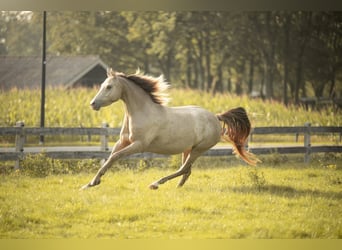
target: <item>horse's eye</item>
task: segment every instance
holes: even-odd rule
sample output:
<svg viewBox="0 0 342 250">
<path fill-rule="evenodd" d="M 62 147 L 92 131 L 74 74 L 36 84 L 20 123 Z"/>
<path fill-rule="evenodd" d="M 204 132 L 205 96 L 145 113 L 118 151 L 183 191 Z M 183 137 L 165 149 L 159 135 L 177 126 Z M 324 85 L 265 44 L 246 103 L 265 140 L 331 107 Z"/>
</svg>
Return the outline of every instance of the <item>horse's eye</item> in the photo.
<svg viewBox="0 0 342 250">
<path fill-rule="evenodd" d="M 113 87 L 111 85 L 107 85 L 106 88 L 108 90 L 109 90 Z"/>
</svg>

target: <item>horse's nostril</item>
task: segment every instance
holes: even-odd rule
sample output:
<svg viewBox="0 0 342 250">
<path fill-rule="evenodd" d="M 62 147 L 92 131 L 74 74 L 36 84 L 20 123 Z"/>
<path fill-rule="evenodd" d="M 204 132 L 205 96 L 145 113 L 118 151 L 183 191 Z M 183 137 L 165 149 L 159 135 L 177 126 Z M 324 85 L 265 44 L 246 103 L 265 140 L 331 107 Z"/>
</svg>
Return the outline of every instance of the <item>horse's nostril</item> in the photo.
<svg viewBox="0 0 342 250">
<path fill-rule="evenodd" d="M 92 109 L 97 110 L 99 110 L 100 107 L 97 105 L 95 101 L 91 101 L 90 103 L 90 107 L 91 105 Z"/>
</svg>

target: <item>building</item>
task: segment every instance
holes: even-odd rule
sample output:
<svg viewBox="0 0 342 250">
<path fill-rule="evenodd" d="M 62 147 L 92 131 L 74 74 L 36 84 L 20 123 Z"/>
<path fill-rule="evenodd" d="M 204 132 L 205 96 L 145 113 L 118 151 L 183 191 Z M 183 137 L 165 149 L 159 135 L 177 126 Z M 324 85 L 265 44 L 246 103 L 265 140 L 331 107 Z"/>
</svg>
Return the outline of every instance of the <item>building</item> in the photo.
<svg viewBox="0 0 342 250">
<path fill-rule="evenodd" d="M 108 67 L 98 56 L 88 55 L 86 56 L 48 56 L 46 60 L 46 87 L 56 87 L 63 86 L 67 88 L 79 86 L 91 87 L 98 84 L 102 83 L 106 77 L 106 72 Z M 42 57 L 24 57 L 4 56 L 0 56 L 0 89 L 23 88 L 40 88 L 42 79 Z"/>
</svg>

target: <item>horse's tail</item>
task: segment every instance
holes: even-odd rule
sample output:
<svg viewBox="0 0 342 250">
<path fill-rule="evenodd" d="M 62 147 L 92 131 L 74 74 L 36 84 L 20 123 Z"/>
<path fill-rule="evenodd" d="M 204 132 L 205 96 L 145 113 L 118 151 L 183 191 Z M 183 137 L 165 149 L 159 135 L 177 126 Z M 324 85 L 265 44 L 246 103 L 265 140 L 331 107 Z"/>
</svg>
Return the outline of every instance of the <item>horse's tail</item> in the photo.
<svg viewBox="0 0 342 250">
<path fill-rule="evenodd" d="M 222 134 L 222 138 L 227 141 L 231 142 L 233 145 L 233 152 L 242 158 L 246 162 L 251 165 L 256 165 L 260 160 L 253 154 L 245 150 L 245 144 L 251 130 L 251 125 L 245 109 L 241 107 L 237 107 L 239 108 L 232 109 L 224 113 L 218 114 L 216 115 L 219 121 L 223 122 Z"/>
</svg>

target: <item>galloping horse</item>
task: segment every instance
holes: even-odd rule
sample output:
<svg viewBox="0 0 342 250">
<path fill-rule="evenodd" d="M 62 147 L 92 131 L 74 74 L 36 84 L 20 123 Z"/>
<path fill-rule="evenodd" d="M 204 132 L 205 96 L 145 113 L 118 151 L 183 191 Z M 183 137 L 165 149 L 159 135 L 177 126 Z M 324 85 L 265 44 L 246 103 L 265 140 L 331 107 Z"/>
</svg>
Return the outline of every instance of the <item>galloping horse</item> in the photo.
<svg viewBox="0 0 342 250">
<path fill-rule="evenodd" d="M 222 137 L 232 143 L 234 152 L 249 164 L 254 165 L 259 161 L 254 155 L 246 151 L 244 146 L 251 129 L 251 125 L 245 110 L 240 107 L 216 115 L 202 108 L 194 106 L 172 107 L 166 106 L 168 98 L 164 93 L 168 86 L 163 77 L 155 78 L 138 72 L 131 75 L 115 72 L 111 68 L 107 73 L 107 78 L 102 84 L 99 91 L 90 103 L 91 107 L 96 111 L 121 99 L 125 105 L 125 114 L 119 140 L 115 145 L 110 155 L 89 184 L 82 187 L 84 189 L 100 184 L 101 178 L 114 161 L 135 153 L 148 152 L 170 155 L 182 153 L 182 164 L 179 170 L 152 183 L 149 187 L 156 190 L 159 185 L 181 175 L 182 177 L 177 187 L 182 187 L 191 174 L 191 166 L 199 156 L 219 142 Z"/>
</svg>

